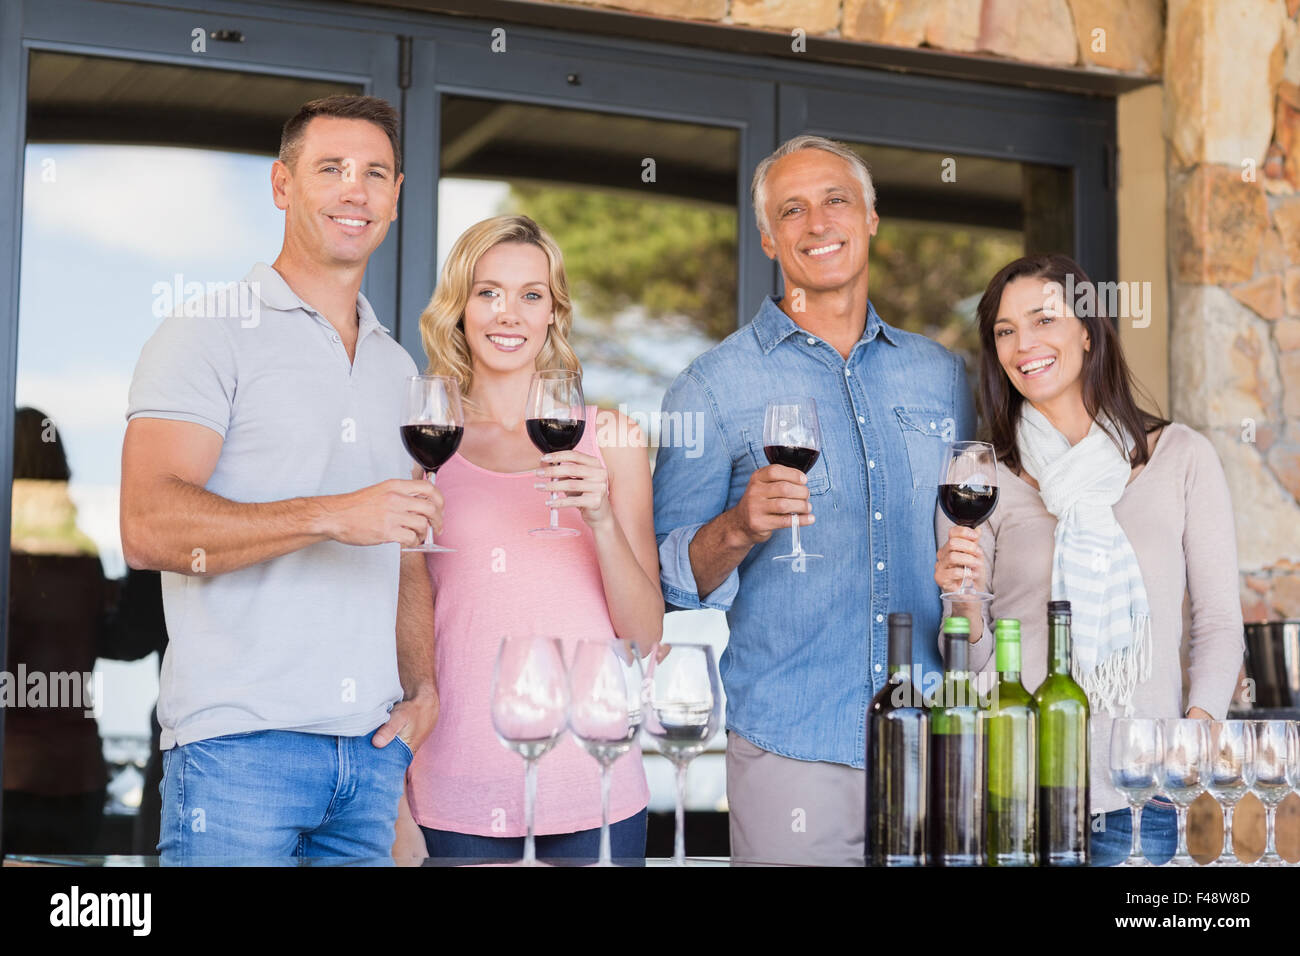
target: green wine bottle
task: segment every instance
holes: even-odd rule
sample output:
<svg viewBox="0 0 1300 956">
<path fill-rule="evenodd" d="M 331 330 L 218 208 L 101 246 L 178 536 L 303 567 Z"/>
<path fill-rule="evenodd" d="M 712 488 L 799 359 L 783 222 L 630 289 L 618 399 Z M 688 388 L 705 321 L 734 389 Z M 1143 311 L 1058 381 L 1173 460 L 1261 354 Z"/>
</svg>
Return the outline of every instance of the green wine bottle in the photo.
<svg viewBox="0 0 1300 956">
<path fill-rule="evenodd" d="M 930 713 L 931 856 L 933 864 L 941 866 L 980 866 L 984 861 L 981 774 L 981 756 L 977 734 L 977 700 L 969 668 L 970 624 L 966 617 L 950 617 L 943 621 L 945 675 Z"/>
<path fill-rule="evenodd" d="M 1040 864 L 1050 866 L 1086 866 L 1089 859 L 1089 708 L 1086 694 L 1071 675 L 1071 614 L 1069 601 L 1053 601 L 1048 603 L 1048 627 L 1050 647 L 1048 676 L 1034 694 L 1039 716 L 1038 779 L 1038 799 L 1040 847 Z"/>
<path fill-rule="evenodd" d="M 995 626 L 995 663 L 998 677 L 987 705 L 979 717 L 985 770 L 984 790 L 986 805 L 986 862 L 991 866 L 1036 866 L 1038 861 L 1037 831 L 1037 710 L 1034 700 L 1021 683 L 1020 622 L 1014 619 L 999 619 Z"/>
<path fill-rule="evenodd" d="M 921 694 L 911 681 L 911 655 L 912 621 L 910 613 L 891 613 L 889 617 L 888 682 L 874 697 L 868 708 L 866 734 L 867 797 L 866 818 L 866 863 L 878 866 L 924 866 L 927 861 L 927 825 L 929 717 Z"/>
</svg>

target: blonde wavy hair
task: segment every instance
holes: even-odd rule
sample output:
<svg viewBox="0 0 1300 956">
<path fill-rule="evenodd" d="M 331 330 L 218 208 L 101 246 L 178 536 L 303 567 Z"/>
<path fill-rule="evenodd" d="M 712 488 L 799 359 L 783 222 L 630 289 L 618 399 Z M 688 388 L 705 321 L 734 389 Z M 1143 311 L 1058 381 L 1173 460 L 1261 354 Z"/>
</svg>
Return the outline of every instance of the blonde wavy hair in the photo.
<svg viewBox="0 0 1300 956">
<path fill-rule="evenodd" d="M 521 243 L 535 245 L 546 254 L 549 264 L 549 284 L 554 306 L 554 322 L 548 326 L 546 340 L 536 360 L 536 369 L 564 368 L 581 374 L 581 363 L 567 340 L 572 323 L 572 305 L 561 251 L 551 236 L 528 216 L 516 215 L 489 218 L 470 227 L 455 242 L 443 265 L 435 291 L 419 320 L 422 343 L 428 360 L 428 373 L 453 377 L 459 382 L 463 401 L 468 403 L 473 380 L 472 358 L 465 334 L 463 321 L 478 262 L 489 250 L 502 243 Z"/>
</svg>

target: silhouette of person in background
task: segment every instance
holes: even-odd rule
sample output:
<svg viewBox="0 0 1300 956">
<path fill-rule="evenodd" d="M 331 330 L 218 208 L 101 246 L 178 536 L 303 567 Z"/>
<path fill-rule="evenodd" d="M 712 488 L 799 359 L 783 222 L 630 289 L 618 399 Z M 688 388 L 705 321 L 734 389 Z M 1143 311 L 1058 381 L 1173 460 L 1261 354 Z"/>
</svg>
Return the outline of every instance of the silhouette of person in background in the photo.
<svg viewBox="0 0 1300 956">
<path fill-rule="evenodd" d="M 76 510 L 68 494 L 70 472 L 61 438 L 46 414 L 30 407 L 16 411 L 8 642 L 5 669 L 16 682 L 20 664 L 27 676 L 42 674 L 48 694 L 41 706 L 31 706 L 33 694 L 14 684 L 15 701 L 5 703 L 3 852 L 18 854 L 88 854 L 98 852 L 153 852 L 158 834 L 161 770 L 158 723 L 153 719 L 150 763 L 146 769 L 141 811 L 131 847 L 100 845 L 107 781 L 102 739 L 83 683 L 83 700 L 49 707 L 56 674 L 90 674 L 96 659 L 138 660 L 167 645 L 158 572 L 132 571 L 121 581 L 105 580 L 95 544 L 76 527 Z"/>
<path fill-rule="evenodd" d="M 79 677 L 92 673 L 111 594 L 94 543 L 76 527 L 76 510 L 68 494 L 69 468 L 61 441 L 47 415 L 29 407 L 16 412 L 12 534 L 6 666 L 15 700 L 5 699 L 4 796 L 3 844 L 6 853 L 93 853 L 101 826 L 107 779 L 101 739 L 85 690 L 91 685 Z M 58 674 L 76 674 L 82 700 L 53 699 Z M 47 690 L 43 701 L 34 697 L 39 680 Z M 20 667 L 27 677 L 19 682 Z"/>
</svg>

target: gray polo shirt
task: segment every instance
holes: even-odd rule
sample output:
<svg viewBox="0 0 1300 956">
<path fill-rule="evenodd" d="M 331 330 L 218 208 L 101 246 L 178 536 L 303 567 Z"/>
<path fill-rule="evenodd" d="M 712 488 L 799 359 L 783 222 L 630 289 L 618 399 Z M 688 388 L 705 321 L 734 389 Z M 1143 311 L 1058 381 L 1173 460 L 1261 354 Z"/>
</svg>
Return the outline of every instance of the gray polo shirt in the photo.
<svg viewBox="0 0 1300 956">
<path fill-rule="evenodd" d="M 399 435 L 405 377 L 417 374 L 413 360 L 379 323 L 365 297 L 358 295 L 359 334 L 353 363 L 329 321 L 300 299 L 272 267 L 259 262 L 230 294 L 195 301 L 164 321 L 142 349 L 130 389 L 127 416 L 191 421 L 216 431 L 225 440 L 207 490 L 236 502 L 262 502 L 348 492 L 391 478 L 410 478 L 411 463 Z M 228 734 L 273 729 L 356 736 L 378 727 L 402 693 L 397 669 L 395 628 L 400 556 L 398 544 L 359 548 L 328 540 L 266 562 L 219 575 L 162 573 L 163 600 L 170 642 L 162 663 L 158 709 L 162 748 Z M 204 542 L 188 545 L 197 568 Z"/>
</svg>

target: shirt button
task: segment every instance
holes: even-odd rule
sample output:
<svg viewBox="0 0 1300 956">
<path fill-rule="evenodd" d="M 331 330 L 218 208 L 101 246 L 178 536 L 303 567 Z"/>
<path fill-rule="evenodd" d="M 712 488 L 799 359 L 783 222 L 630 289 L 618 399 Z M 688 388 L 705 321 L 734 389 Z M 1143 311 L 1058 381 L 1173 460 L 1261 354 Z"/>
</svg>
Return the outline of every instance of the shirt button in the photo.
<svg viewBox="0 0 1300 956">
<path fill-rule="evenodd" d="M 332 335 L 332 340 L 336 343 L 341 343 L 341 337 L 337 334 Z"/>
<path fill-rule="evenodd" d="M 928 424 L 931 429 L 935 429 L 936 427 L 936 423 L 932 421 Z"/>
<path fill-rule="evenodd" d="M 868 464 L 869 468 L 870 468 L 874 469 L 875 465 L 875 464 L 874 460 L 869 460 Z"/>
<path fill-rule="evenodd" d="M 877 664 L 873 665 L 876 672 L 880 672 L 882 668 L 881 669 L 881 665 L 877 663 Z"/>
<path fill-rule="evenodd" d="M 846 377 L 851 377 L 852 373 L 850 369 L 846 369 L 845 372 Z"/>
<path fill-rule="evenodd" d="M 885 566 L 886 565 L 882 562 L 878 562 L 877 565 L 877 570 L 884 570 Z"/>
<path fill-rule="evenodd" d="M 807 344 L 812 345 L 816 344 L 816 338 L 809 336 L 806 340 Z"/>
<path fill-rule="evenodd" d="M 857 419 L 859 423 L 865 423 L 865 418 L 859 415 Z"/>
<path fill-rule="evenodd" d="M 882 518 L 882 513 L 878 511 L 873 514 L 875 515 L 874 516 L 875 520 L 881 520 Z"/>
<path fill-rule="evenodd" d="M 876 616 L 876 621 L 879 622 L 883 622 L 884 618 L 883 614 L 878 613 Z"/>
</svg>

